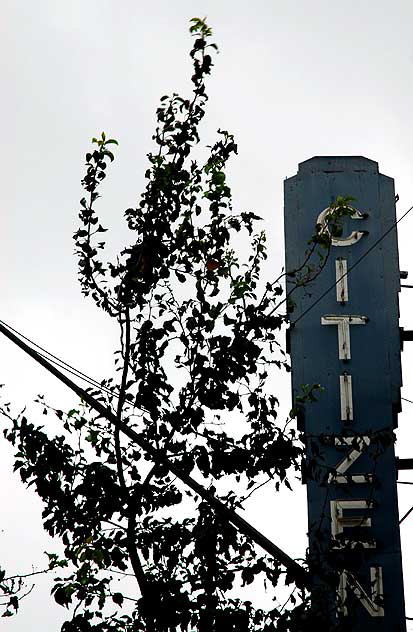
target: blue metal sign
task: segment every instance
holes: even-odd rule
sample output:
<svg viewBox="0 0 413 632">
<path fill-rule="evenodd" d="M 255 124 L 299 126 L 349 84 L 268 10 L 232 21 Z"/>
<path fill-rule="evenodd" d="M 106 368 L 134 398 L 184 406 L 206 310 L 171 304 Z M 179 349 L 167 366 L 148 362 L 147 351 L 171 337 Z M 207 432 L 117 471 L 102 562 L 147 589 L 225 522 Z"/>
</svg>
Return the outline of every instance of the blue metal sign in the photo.
<svg viewBox="0 0 413 632">
<path fill-rule="evenodd" d="M 293 399 L 319 383 L 322 388 L 317 393 L 317 401 L 305 403 L 299 420 L 307 443 L 307 488 L 311 563 L 315 574 L 314 601 L 326 594 L 335 618 L 351 621 L 352 631 L 406 631 L 396 485 L 397 476 L 393 436 L 400 407 L 401 372 L 398 297 L 400 281 L 396 227 L 380 242 L 381 237 L 395 222 L 394 180 L 379 173 L 377 162 L 361 157 L 315 157 L 300 164 L 297 175 L 285 181 L 285 223 L 287 290 L 292 311 L 290 335 Z M 341 230 L 332 233 L 330 209 L 339 196 L 351 196 L 354 200 L 346 203 L 348 215 L 341 219 Z M 309 242 L 318 225 L 318 236 L 331 236 L 331 248 L 316 247 L 309 257 Z M 318 258 L 318 252 L 323 250 L 324 259 Z"/>
</svg>

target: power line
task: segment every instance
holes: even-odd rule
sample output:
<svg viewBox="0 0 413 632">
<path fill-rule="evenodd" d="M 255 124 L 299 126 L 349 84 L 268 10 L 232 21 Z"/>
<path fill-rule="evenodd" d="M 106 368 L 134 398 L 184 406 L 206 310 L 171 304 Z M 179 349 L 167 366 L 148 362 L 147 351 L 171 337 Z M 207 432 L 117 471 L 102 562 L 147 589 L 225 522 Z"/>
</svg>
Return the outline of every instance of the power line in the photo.
<svg viewBox="0 0 413 632">
<path fill-rule="evenodd" d="M 40 356 L 62 369 L 86 382 L 100 390 L 105 392 L 113 396 L 118 397 L 118 395 L 89 376 L 71 365 L 49 351 L 45 349 L 35 342 L 4 321 L 0 320 L 0 324 L 8 329 L 33 346 L 40 350 L 42 352 L 37 352 Z"/>
<path fill-rule="evenodd" d="M 408 517 L 413 510 L 413 505 L 400 520 L 399 523 L 399 525 Z"/>
<path fill-rule="evenodd" d="M 56 368 L 46 359 L 20 339 L 0 322 L 0 332 L 72 390 L 102 417 L 109 421 L 130 439 L 138 445 L 154 463 L 159 463 L 165 467 L 217 511 L 223 517 L 232 524 L 244 535 L 250 538 L 267 552 L 284 565 L 299 584 L 308 588 L 311 584 L 309 572 L 265 536 L 256 529 L 241 516 L 212 493 L 194 479 L 178 464 L 170 460 L 165 453 L 152 445 L 133 429 L 115 415 L 112 411 Z"/>
<path fill-rule="evenodd" d="M 39 355 L 68 372 L 102 391 L 113 396 L 118 397 L 114 392 L 97 381 L 52 353 L 17 330 L 7 323 L 0 319 L 0 323 L 5 327 L 41 351 Z M 311 305 L 290 325 L 293 326 L 321 301 L 331 290 L 335 288 L 338 283 L 353 270 L 395 227 L 413 209 L 413 205 L 397 220 L 392 225 L 358 260 L 333 284 Z M 412 400 L 401 398 L 403 400 L 413 404 Z"/>
<path fill-rule="evenodd" d="M 349 267 L 346 273 L 345 273 L 339 278 L 318 297 L 296 320 L 291 323 L 291 326 L 293 326 L 314 308 L 330 291 L 334 289 L 341 280 L 347 276 L 353 270 L 354 270 L 365 257 L 376 248 L 376 247 L 397 225 L 403 219 L 413 210 L 413 204 L 408 210 L 387 229 L 372 245 L 366 252 L 362 254 L 359 258 L 353 265 Z"/>
<path fill-rule="evenodd" d="M 141 447 L 154 461 L 162 463 L 183 482 L 227 518 L 232 524 L 258 544 L 268 553 L 285 565 L 301 583 L 309 587 L 308 572 L 238 514 L 224 504 L 210 492 L 206 490 L 190 476 L 181 470 L 179 466 L 169 460 L 167 456 L 147 443 L 132 429 L 127 426 L 123 421 L 119 421 L 115 415 L 101 403 L 93 398 L 89 393 L 78 386 L 52 366 L 52 364 L 90 383 L 94 386 L 109 393 L 115 397 L 120 396 L 101 385 L 93 379 L 48 351 L 0 319 L 0 331 L 76 393 L 102 416 L 119 427 L 122 432 Z M 31 348 L 22 341 L 18 340 L 17 335 L 42 351 L 43 353 Z"/>
</svg>

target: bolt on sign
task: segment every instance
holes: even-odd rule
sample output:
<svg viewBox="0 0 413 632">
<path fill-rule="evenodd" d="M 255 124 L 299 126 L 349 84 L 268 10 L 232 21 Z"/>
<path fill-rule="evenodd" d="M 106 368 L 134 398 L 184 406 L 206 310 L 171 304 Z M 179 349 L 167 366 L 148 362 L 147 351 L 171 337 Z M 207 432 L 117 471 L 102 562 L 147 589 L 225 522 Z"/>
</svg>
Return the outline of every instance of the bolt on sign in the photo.
<svg viewBox="0 0 413 632">
<path fill-rule="evenodd" d="M 352 631 L 406 631 L 396 485 L 397 473 L 394 449 L 394 431 L 400 406 L 401 375 L 398 294 L 401 289 L 396 227 L 360 261 L 356 263 L 395 222 L 394 180 L 379 173 L 377 163 L 363 157 L 315 157 L 300 164 L 297 175 L 285 180 L 286 283 L 290 316 L 289 345 L 291 355 L 293 401 L 297 403 L 299 429 L 304 433 L 307 457 L 303 469 L 307 486 L 310 564 L 314 578 L 312 606 L 329 610 L 332 619 L 351 623 Z"/>
</svg>

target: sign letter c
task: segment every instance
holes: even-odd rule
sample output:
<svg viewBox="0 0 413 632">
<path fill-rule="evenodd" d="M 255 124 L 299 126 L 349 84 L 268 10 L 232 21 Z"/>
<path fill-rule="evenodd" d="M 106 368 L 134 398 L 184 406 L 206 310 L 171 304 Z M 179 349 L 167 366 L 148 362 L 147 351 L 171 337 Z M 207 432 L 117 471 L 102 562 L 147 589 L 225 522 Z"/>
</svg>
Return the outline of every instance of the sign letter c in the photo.
<svg viewBox="0 0 413 632">
<path fill-rule="evenodd" d="M 367 232 L 365 231 L 354 231 L 346 237 L 332 237 L 328 225 L 328 216 L 331 212 L 331 208 L 329 206 L 320 213 L 317 219 L 317 225 L 321 226 L 320 233 L 327 233 L 331 238 L 331 242 L 332 246 L 350 246 L 358 242 Z M 352 207 L 348 207 L 354 212 L 349 216 L 353 219 L 365 219 L 365 215 L 358 210 Z"/>
</svg>

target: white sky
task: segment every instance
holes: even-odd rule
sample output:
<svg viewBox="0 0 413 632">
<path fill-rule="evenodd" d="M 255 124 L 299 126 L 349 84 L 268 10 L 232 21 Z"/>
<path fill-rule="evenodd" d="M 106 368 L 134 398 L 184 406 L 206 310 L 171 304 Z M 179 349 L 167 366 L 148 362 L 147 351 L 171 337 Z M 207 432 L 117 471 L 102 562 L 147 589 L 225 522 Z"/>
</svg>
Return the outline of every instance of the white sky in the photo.
<svg viewBox="0 0 413 632">
<path fill-rule="evenodd" d="M 0 318 L 99 380 L 111 373 L 116 331 L 103 314 L 81 296 L 77 282 L 72 237 L 75 228 L 84 158 L 91 137 L 104 131 L 119 140 L 118 158 L 110 171 L 100 208 L 105 223 L 114 229 L 113 248 L 124 244 L 123 209 L 133 205 L 144 186 L 145 154 L 150 151 L 155 111 L 160 95 L 188 90 L 190 73 L 188 19 L 207 15 L 221 50 L 208 86 L 210 101 L 203 130 L 205 143 L 211 143 L 218 126 L 235 133 L 240 152 L 230 169 L 235 208 L 253 210 L 265 218 L 272 269 L 277 273 L 283 264 L 282 187 L 284 178 L 296 174 L 297 163 L 316 155 L 362 155 L 379 162 L 381 172 L 396 179 L 399 215 L 413 203 L 413 138 L 412 39 L 413 5 L 412 1 L 260 0 L 195 1 L 191 0 L 144 2 L 137 0 L 37 0 L 3 0 L 0 28 L 0 61 L 2 78 L 0 171 L 3 183 L 0 190 L 2 242 L 0 265 L 2 270 Z M 42 550 L 54 548 L 42 533 L 39 502 L 11 473 L 11 454 L 4 442 L 0 444 L 1 491 L 0 562 L 23 571 L 42 564 Z M 294 494 L 266 495 L 250 511 L 248 518 L 291 555 L 303 554 L 306 544 L 305 490 L 299 485 Z M 8 342 L 0 339 L 1 377 L 12 400 L 22 405 L 41 391 L 59 407 L 71 406 L 73 399 L 58 383 Z M 65 613 L 48 597 L 46 587 L 28 598 L 18 619 L 0 621 L 11 632 L 33 629 L 58 630 Z M 413 515 L 402 524 L 407 614 L 413 616 L 413 544 L 408 542 L 413 523 Z M 406 402 L 399 423 L 398 455 L 413 458 L 413 431 L 409 428 L 413 405 Z M 413 213 L 399 225 L 400 269 L 413 271 L 410 254 Z M 403 356 L 404 378 L 403 396 L 413 400 L 413 350 L 407 344 Z M 401 301 L 401 326 L 413 329 L 413 291 L 405 289 Z M 399 486 L 401 515 L 413 504 L 413 486 Z M 282 378 L 279 389 L 285 411 L 289 406 L 289 383 Z M 402 480 L 413 480 L 413 472 L 402 475 Z"/>
</svg>

